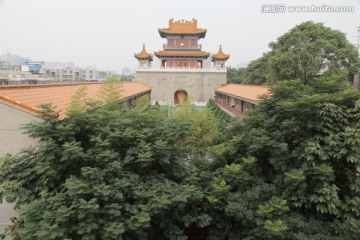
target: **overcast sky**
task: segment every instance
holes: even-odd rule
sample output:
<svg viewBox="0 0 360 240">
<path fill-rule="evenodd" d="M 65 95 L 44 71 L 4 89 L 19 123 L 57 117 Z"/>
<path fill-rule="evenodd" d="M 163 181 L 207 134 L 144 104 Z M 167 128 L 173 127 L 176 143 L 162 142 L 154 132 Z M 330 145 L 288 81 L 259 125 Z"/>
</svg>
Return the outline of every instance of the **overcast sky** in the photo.
<svg viewBox="0 0 360 240">
<path fill-rule="evenodd" d="M 231 57 L 228 61 L 228 65 L 234 66 L 245 63 L 260 57 L 262 53 L 268 51 L 268 44 L 296 25 L 309 20 L 323 23 L 331 28 L 340 30 L 346 34 L 350 42 L 356 43 L 357 28 L 360 24 L 360 0 L 304 0 L 300 1 L 292 0 L 182 0 L 175 1 L 165 0 L 28 0 L 0 0 L 0 55 L 8 52 L 37 60 L 66 62 L 73 61 L 78 66 L 86 66 L 91 65 L 102 70 L 113 70 L 120 73 L 123 67 L 136 68 L 137 62 L 133 56 L 134 52 L 139 53 L 144 42 L 148 51 L 152 52 L 160 50 L 164 41 L 160 36 L 157 29 L 167 27 L 169 18 L 190 20 L 194 18 L 198 19 L 198 27 L 208 29 L 206 38 L 202 40 L 203 50 L 215 53 L 221 43 L 224 53 L 230 53 Z M 264 13 L 260 10 L 264 4 L 285 4 L 289 6 L 323 5 L 334 6 L 353 6 L 355 10 L 351 13 L 331 13 L 327 12 L 313 13 L 292 13 L 287 10 L 283 13 Z"/>
</svg>

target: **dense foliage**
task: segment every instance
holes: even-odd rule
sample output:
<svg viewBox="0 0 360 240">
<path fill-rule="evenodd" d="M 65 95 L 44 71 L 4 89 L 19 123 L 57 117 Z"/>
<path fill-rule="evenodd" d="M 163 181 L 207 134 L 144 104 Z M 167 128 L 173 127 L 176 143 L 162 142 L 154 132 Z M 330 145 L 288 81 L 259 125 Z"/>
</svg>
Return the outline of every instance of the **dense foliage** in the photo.
<svg viewBox="0 0 360 240">
<path fill-rule="evenodd" d="M 189 180 L 192 166 L 185 164 L 185 154 L 176 144 L 184 137 L 189 127 L 187 123 L 166 119 L 156 112 L 128 112 L 126 118 L 120 118 L 117 112 L 100 111 L 95 113 L 81 112 L 72 112 L 64 122 L 50 119 L 43 123 L 34 123 L 28 126 L 29 133 L 40 140 L 39 149 L 28 149 L 14 157 L 8 156 L 1 160 L 1 193 L 9 201 L 17 200 L 22 219 L 16 223 L 15 232 L 21 239 L 158 239 L 164 238 L 177 239 L 184 234 L 185 225 L 191 225 L 191 213 L 186 210 L 186 203 L 200 199 L 203 193 Z"/>
<path fill-rule="evenodd" d="M 269 73 L 268 67 L 269 53 L 264 53 L 263 56 L 250 62 L 248 66 L 245 68 L 238 68 L 228 67 L 227 70 L 227 82 L 230 83 L 244 84 L 263 85 L 267 84 L 269 81 Z"/>
<path fill-rule="evenodd" d="M 335 74 L 341 74 L 348 76 L 358 73 L 360 68 L 360 63 L 358 51 L 346 38 L 345 34 L 339 31 L 326 27 L 321 23 L 316 23 L 309 21 L 296 26 L 281 36 L 275 41 L 269 44 L 271 51 L 264 53 L 261 57 L 250 62 L 246 68 L 237 69 L 235 68 L 228 68 L 228 83 L 236 83 L 261 85 L 273 83 L 281 80 L 300 79 L 307 84 L 319 76 L 327 76 Z"/>
<path fill-rule="evenodd" d="M 240 68 L 228 67 L 227 70 L 227 82 L 230 83 L 235 83 L 240 84 L 244 82 L 245 80 L 245 78 L 246 68 Z"/>
<path fill-rule="evenodd" d="M 268 68 L 269 53 L 264 53 L 263 56 L 257 59 L 250 62 L 246 69 L 245 78 L 244 84 L 248 84 L 263 85 L 269 83 Z"/>
<path fill-rule="evenodd" d="M 278 38 L 277 41 L 269 44 L 271 49 L 269 62 L 270 76 L 273 81 L 294 79 L 299 78 L 305 83 L 310 83 L 317 75 L 329 75 L 343 73 L 346 75 L 357 73 L 360 67 L 360 63 L 358 51 L 355 48 L 346 38 L 345 34 L 339 31 L 326 27 L 322 24 L 309 21 L 296 26 L 289 31 Z"/>
<path fill-rule="evenodd" d="M 320 79 L 307 86 L 301 80 L 283 81 L 271 87 L 271 95 L 243 119 L 230 121 L 221 134 L 214 134 L 216 120 L 209 110 L 194 112 L 190 104 L 179 107 L 172 117 L 167 117 L 156 108 L 148 111 L 132 110 L 122 114 L 115 110 L 81 111 L 71 111 L 65 120 L 59 121 L 48 116 L 44 123 L 33 123 L 28 126 L 28 132 L 41 141 L 38 149 L 27 149 L 17 156 L 7 156 L 0 161 L 0 193 L 9 201 L 16 201 L 22 218 L 14 222 L 12 234 L 23 239 L 186 239 L 187 228 L 203 228 L 210 239 L 356 239 L 360 232 L 360 182 L 359 178 L 360 136 L 359 122 L 360 118 L 359 92 L 349 89 L 346 81 L 334 76 Z"/>
<path fill-rule="evenodd" d="M 360 115 L 360 95 L 358 91 L 349 89 L 346 80 L 331 78 L 320 78 L 310 86 L 298 80 L 280 82 L 272 87 L 270 97 L 260 104 L 259 108 L 251 112 L 241 121 L 232 126 L 228 134 L 229 141 L 213 148 L 217 157 L 214 164 L 217 168 L 213 171 L 214 177 L 208 198 L 218 212 L 211 216 L 216 223 L 211 229 L 214 239 L 357 239 L 360 233 L 360 181 L 359 177 L 360 137 L 359 119 Z"/>
<path fill-rule="evenodd" d="M 194 106 L 187 102 L 177 107 L 169 117 L 161 112 L 159 106 L 148 109 L 148 98 L 139 99 L 137 107 L 129 111 L 120 108 L 116 100 L 121 92 L 118 83 L 111 80 L 102 93 L 103 105 L 86 97 L 86 89 L 81 89 L 74 97 L 66 119 L 60 121 L 47 109 L 44 122 L 28 124 L 27 132 L 39 141 L 39 147 L 26 149 L 15 156 L 6 156 L 0 160 L 0 199 L 4 197 L 11 202 L 16 201 L 20 216 L 9 229 L 8 233 L 19 239 L 130 239 L 187 239 L 196 233 L 209 240 L 259 239 L 340 240 L 359 239 L 360 230 L 360 93 L 350 87 L 343 72 L 345 68 L 308 81 L 299 75 L 295 80 L 278 81 L 270 87 L 270 95 L 264 96 L 257 109 L 248 112 L 244 118 L 230 118 L 218 108 L 214 101 L 210 100 L 205 110 L 196 112 Z M 267 59 L 262 59 L 261 63 L 267 66 Z"/>
<path fill-rule="evenodd" d="M 219 123 L 219 128 L 222 132 L 229 123 L 231 118 L 229 114 L 226 113 L 222 110 L 220 108 L 215 102 L 214 100 L 210 99 L 209 99 L 206 106 L 213 114 L 217 119 Z"/>
</svg>

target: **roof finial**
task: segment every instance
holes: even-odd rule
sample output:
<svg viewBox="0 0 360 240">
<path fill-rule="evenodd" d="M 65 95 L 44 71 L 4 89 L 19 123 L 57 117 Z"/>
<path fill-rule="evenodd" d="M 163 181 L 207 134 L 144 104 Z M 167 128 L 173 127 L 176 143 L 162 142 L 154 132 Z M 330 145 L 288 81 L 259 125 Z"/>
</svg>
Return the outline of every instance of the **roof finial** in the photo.
<svg viewBox="0 0 360 240">
<path fill-rule="evenodd" d="M 220 50 L 222 47 L 222 45 L 219 45 Z"/>
<path fill-rule="evenodd" d="M 145 49 L 145 44 L 143 44 L 143 49 Z"/>
</svg>

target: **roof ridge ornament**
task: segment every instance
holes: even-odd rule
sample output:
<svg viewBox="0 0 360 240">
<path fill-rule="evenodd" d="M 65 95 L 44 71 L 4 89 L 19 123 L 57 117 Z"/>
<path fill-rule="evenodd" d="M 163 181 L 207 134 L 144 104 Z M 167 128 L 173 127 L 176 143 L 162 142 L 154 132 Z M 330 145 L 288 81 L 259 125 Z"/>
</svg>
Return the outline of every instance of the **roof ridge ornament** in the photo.
<svg viewBox="0 0 360 240">
<path fill-rule="evenodd" d="M 197 36 L 200 38 L 205 38 L 205 37 L 207 30 L 202 28 L 198 28 L 198 22 L 196 18 L 192 18 L 191 20 L 187 20 L 183 19 L 179 20 L 174 20 L 174 18 L 170 18 L 168 22 L 168 27 L 164 28 L 159 28 L 158 30 L 162 38 L 166 38 L 166 36 L 173 35 L 186 35 Z"/>
<path fill-rule="evenodd" d="M 143 44 L 143 48 L 141 52 L 137 54 L 135 53 L 134 52 L 134 57 L 139 60 L 142 59 L 142 60 L 147 59 L 149 59 L 151 62 L 153 59 L 153 55 L 148 53 L 147 52 L 145 46 L 145 44 Z"/>
<path fill-rule="evenodd" d="M 212 60 L 210 61 L 219 60 L 223 60 L 225 61 L 229 59 L 230 58 L 230 54 L 224 54 L 224 52 L 222 50 L 222 45 L 219 45 L 219 48 L 218 53 L 214 54 L 211 56 Z"/>
</svg>

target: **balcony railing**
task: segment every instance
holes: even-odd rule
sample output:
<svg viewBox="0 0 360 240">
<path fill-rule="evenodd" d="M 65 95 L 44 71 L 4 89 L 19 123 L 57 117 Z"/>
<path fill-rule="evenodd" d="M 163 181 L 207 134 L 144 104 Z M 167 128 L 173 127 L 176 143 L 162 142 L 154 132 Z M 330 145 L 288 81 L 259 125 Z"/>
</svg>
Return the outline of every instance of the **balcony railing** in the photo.
<svg viewBox="0 0 360 240">
<path fill-rule="evenodd" d="M 173 50 L 180 49 L 198 50 L 201 50 L 202 49 L 202 45 L 201 44 L 197 46 L 196 45 L 190 46 L 183 45 L 177 46 L 179 45 L 173 45 L 163 44 L 163 49 Z"/>
<path fill-rule="evenodd" d="M 150 67 L 142 66 L 144 67 L 139 67 L 138 66 L 137 71 L 142 72 L 155 72 L 159 71 L 170 72 L 224 72 L 226 73 L 227 68 L 193 68 L 175 67 Z"/>
<path fill-rule="evenodd" d="M 225 109 L 236 116 L 242 116 L 245 114 L 242 112 L 238 111 L 235 107 L 229 106 L 221 101 L 223 100 L 221 99 L 215 99 L 215 101 L 220 108 L 224 108 Z"/>
</svg>

